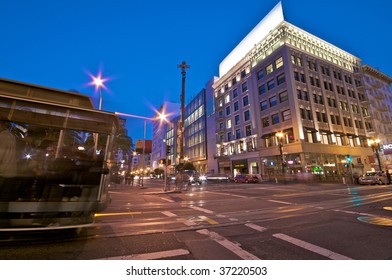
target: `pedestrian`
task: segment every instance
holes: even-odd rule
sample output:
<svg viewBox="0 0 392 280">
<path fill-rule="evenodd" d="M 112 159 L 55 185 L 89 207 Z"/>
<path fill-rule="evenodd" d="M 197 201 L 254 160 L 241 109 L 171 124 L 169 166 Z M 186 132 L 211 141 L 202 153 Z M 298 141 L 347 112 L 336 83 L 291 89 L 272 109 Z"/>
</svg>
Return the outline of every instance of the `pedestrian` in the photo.
<svg viewBox="0 0 392 280">
<path fill-rule="evenodd" d="M 391 173 L 390 175 L 389 170 L 386 171 L 387 180 L 387 184 L 391 184 Z"/>
</svg>

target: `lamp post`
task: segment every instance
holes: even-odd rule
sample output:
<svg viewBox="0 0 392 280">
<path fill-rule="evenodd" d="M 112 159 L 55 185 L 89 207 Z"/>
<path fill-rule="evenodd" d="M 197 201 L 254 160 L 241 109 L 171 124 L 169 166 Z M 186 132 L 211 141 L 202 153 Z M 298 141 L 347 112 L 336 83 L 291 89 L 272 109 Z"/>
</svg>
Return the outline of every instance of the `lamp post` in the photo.
<svg viewBox="0 0 392 280">
<path fill-rule="evenodd" d="M 381 140 L 378 138 L 374 139 L 372 139 L 368 140 L 369 147 L 370 146 L 371 146 L 374 153 L 375 151 L 376 155 L 378 161 L 379 171 L 382 171 L 382 166 L 379 153 L 380 148 L 380 144 Z"/>
<path fill-rule="evenodd" d="M 186 73 L 186 69 L 190 68 L 191 67 L 185 63 L 187 62 L 183 61 L 182 64 L 178 65 L 177 67 L 182 69 L 181 73 L 182 75 L 182 83 L 181 102 L 181 116 L 179 129 L 180 133 L 179 142 L 179 152 L 180 164 L 184 157 L 184 123 L 185 95 L 185 87 Z"/>
<path fill-rule="evenodd" d="M 104 84 L 105 81 L 107 81 L 107 79 L 102 78 L 102 74 L 99 72 L 97 76 L 94 76 L 90 74 L 90 77 L 92 78 L 92 82 L 91 80 L 90 85 L 95 85 L 95 89 L 99 91 L 99 110 L 102 110 L 102 88 L 106 88 Z M 98 143 L 99 135 L 96 133 L 93 134 L 95 144 L 94 145 L 94 153 L 96 154 L 98 146 Z"/>
<path fill-rule="evenodd" d="M 279 149 L 281 160 L 281 166 L 282 176 L 284 173 L 284 163 L 283 146 L 283 142 L 284 134 L 281 132 L 279 132 L 274 135 L 277 137 Z"/>
<path fill-rule="evenodd" d="M 158 116 L 153 118 L 149 117 L 145 117 L 136 115 L 123 113 L 117 112 L 114 113 L 117 115 L 119 115 L 127 117 L 142 119 L 144 120 L 144 131 L 143 135 L 142 152 L 142 156 L 143 160 L 142 163 L 142 167 L 145 168 L 145 152 L 146 132 L 146 122 L 149 121 L 153 121 L 151 122 L 158 120 L 162 121 L 166 121 L 166 116 L 164 113 L 158 112 Z M 143 179 L 141 179 L 141 188 L 145 188 L 144 187 Z M 143 178 L 143 173 L 142 172 L 142 176 Z"/>
</svg>

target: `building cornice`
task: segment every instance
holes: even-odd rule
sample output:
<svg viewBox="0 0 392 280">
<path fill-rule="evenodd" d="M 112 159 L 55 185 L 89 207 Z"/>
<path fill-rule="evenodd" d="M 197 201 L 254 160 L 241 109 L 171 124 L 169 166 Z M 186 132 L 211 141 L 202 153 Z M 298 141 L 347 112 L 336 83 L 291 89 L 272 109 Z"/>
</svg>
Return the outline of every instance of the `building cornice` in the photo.
<svg viewBox="0 0 392 280">
<path fill-rule="evenodd" d="M 366 65 L 362 65 L 361 70 L 362 68 L 363 73 L 366 74 L 376 77 L 386 82 L 390 85 L 392 82 L 392 77 L 389 76 L 378 70 L 374 68 L 369 65 L 365 64 Z"/>
</svg>

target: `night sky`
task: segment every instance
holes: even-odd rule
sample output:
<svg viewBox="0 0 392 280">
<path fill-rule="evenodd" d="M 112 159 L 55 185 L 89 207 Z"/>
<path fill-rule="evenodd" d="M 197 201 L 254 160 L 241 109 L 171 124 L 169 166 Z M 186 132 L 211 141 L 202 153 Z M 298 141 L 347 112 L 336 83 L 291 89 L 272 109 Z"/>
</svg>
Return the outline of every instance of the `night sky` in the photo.
<svg viewBox="0 0 392 280">
<path fill-rule="evenodd" d="M 111 0 L 74 0 L 0 0 L 0 25 L 2 37 L 0 47 L 0 77 L 65 90 L 74 90 L 92 97 L 94 103 L 98 108 L 98 94 L 90 84 L 90 75 L 96 75 L 100 72 L 107 79 L 103 93 L 103 110 L 120 112 L 148 117 L 154 116 L 154 108 L 159 108 L 163 101 L 180 102 L 181 86 L 181 70 L 176 67 L 184 60 L 192 67 L 187 71 L 186 90 L 186 101 L 199 92 L 210 78 L 218 75 L 219 64 L 229 53 L 278 2 L 277 0 L 165 0 Z M 392 77 L 392 32 L 391 1 L 337 0 L 282 0 L 286 20 L 304 30 L 360 58 L 366 63 Z M 135 140 L 143 138 L 143 121 L 139 119 L 127 119 L 129 134 Z M 147 138 L 151 137 L 151 126 L 148 126 Z"/>
</svg>

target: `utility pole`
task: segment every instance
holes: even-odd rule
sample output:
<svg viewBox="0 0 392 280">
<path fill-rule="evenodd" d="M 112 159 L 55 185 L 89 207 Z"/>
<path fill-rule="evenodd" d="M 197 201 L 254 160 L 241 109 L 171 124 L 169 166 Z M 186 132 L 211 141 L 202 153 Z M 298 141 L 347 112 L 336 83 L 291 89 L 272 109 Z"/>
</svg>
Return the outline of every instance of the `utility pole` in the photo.
<svg viewBox="0 0 392 280">
<path fill-rule="evenodd" d="M 179 145 L 180 145 L 179 150 L 179 154 L 180 162 L 181 164 L 184 158 L 184 118 L 185 98 L 185 87 L 186 73 L 186 69 L 190 68 L 189 64 L 188 66 L 184 60 L 182 64 L 178 65 L 178 68 L 181 68 L 182 79 L 182 83 L 181 100 L 181 110 L 179 132 L 180 130 Z"/>
</svg>

